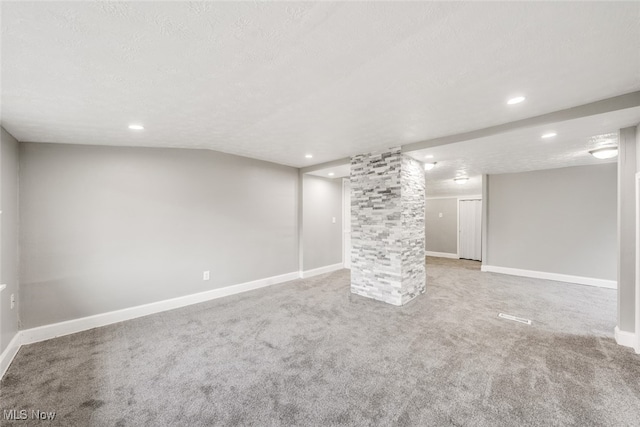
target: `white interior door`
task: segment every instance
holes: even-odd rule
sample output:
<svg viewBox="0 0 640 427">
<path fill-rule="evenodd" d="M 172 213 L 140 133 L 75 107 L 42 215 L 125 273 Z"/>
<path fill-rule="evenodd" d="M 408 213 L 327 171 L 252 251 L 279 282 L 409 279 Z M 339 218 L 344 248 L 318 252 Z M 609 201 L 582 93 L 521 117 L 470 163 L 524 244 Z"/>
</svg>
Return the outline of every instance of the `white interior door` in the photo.
<svg viewBox="0 0 640 427">
<path fill-rule="evenodd" d="M 459 200 L 459 258 L 482 261 L 482 252 L 481 230 L 482 224 L 482 200 Z"/>
<path fill-rule="evenodd" d="M 348 178 L 343 179 L 343 251 L 343 260 L 344 268 L 351 269 L 351 208 L 350 185 L 349 177 Z"/>
</svg>

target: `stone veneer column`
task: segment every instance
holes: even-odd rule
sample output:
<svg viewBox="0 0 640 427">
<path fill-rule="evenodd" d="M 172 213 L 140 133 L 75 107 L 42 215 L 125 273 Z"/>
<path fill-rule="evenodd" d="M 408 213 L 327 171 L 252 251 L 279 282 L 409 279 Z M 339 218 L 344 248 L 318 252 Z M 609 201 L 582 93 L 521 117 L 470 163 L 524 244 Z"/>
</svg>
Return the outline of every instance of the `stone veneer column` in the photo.
<svg viewBox="0 0 640 427">
<path fill-rule="evenodd" d="M 425 255 L 424 251 L 425 235 L 424 221 L 425 203 L 425 178 L 422 166 L 419 162 L 401 153 L 400 147 L 388 151 L 354 156 L 351 160 L 351 216 L 352 220 L 351 241 L 351 291 L 356 294 L 397 305 L 403 305 L 425 291 Z"/>
</svg>

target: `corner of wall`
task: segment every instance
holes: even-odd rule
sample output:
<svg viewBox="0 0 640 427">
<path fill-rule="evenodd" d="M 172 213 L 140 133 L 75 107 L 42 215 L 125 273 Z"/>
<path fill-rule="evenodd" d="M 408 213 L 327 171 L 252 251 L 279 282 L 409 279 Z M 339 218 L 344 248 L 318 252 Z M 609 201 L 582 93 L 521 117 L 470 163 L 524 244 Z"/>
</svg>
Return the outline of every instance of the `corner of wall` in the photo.
<svg viewBox="0 0 640 427">
<path fill-rule="evenodd" d="M 6 295 L 14 294 L 17 299 L 18 305 L 15 309 L 11 309 L 8 313 L 3 310 L 1 314 L 3 318 L 2 323 L 6 322 L 9 326 L 4 328 L 2 332 L 7 332 L 4 336 L 0 336 L 0 353 L 4 358 L 19 332 L 20 325 L 18 312 L 20 308 L 19 287 L 19 228 L 18 201 L 19 193 L 18 189 L 19 183 L 19 153 L 20 149 L 18 140 L 14 137 L 4 128 L 0 128 L 0 184 L 0 209 L 4 211 L 0 219 L 1 223 L 0 227 L 8 227 L 2 234 L 2 246 L 10 252 L 2 257 L 3 265 L 0 269 L 2 273 L 1 281 L 7 285 L 3 292 L 1 301 L 5 304 L 4 310 L 8 309 Z"/>
</svg>

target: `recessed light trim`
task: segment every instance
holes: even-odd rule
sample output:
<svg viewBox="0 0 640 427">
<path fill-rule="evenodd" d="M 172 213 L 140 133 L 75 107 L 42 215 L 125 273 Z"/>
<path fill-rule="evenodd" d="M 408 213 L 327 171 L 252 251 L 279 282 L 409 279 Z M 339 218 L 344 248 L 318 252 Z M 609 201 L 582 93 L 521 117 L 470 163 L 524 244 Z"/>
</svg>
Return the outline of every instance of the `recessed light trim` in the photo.
<svg viewBox="0 0 640 427">
<path fill-rule="evenodd" d="M 557 136 L 557 133 L 555 132 L 549 132 L 542 135 L 541 138 L 546 139 L 551 138 Z"/>
<path fill-rule="evenodd" d="M 336 174 L 334 172 L 330 172 L 329 171 L 328 176 L 333 176 Z"/>
<path fill-rule="evenodd" d="M 518 97 L 514 97 L 508 100 L 507 103 L 509 105 L 513 105 L 518 104 L 524 101 L 525 101 L 526 98 L 523 96 L 516 96 Z"/>
<path fill-rule="evenodd" d="M 306 153 L 305 158 L 309 159 L 313 158 L 313 155 L 311 154 L 307 154 Z"/>
<path fill-rule="evenodd" d="M 462 184 L 466 183 L 469 179 L 468 177 L 458 177 L 453 179 L 456 184 Z"/>
<path fill-rule="evenodd" d="M 429 163 L 425 163 L 424 166 L 425 171 L 428 171 L 433 169 L 437 164 L 437 162 L 433 162 Z"/>
<path fill-rule="evenodd" d="M 131 130 L 144 130 L 144 126 L 140 124 L 131 124 L 127 127 Z"/>
<path fill-rule="evenodd" d="M 606 146 L 602 147 L 592 150 L 590 150 L 589 153 L 596 158 L 601 160 L 613 158 L 618 155 L 618 146 Z"/>
</svg>

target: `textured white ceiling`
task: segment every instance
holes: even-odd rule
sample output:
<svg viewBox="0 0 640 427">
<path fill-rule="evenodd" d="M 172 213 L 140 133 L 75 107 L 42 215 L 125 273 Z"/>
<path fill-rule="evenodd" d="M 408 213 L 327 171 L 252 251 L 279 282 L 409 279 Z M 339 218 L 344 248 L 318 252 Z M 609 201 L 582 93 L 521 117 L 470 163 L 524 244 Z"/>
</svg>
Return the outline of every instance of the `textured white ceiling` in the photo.
<svg viewBox="0 0 640 427">
<path fill-rule="evenodd" d="M 640 2 L 631 2 L 209 2 L 2 2 L 2 123 L 18 140 L 63 143 L 207 148 L 300 167 L 383 148 L 481 128 L 578 105 L 640 89 Z M 506 98 L 525 93 L 526 103 L 506 107 Z M 147 130 L 135 134 L 126 128 L 131 122 L 143 122 Z M 315 154 L 311 161 L 303 157 L 308 152 Z"/>
<path fill-rule="evenodd" d="M 489 137 L 481 138 L 407 153 L 421 162 L 437 162 L 436 168 L 426 172 L 428 197 L 468 194 L 476 194 L 481 192 L 481 180 L 470 181 L 467 186 L 454 183 L 453 179 L 457 174 L 478 177 L 483 174 L 495 174 L 510 173 L 614 162 L 618 159 L 599 160 L 590 155 L 588 151 L 606 144 L 605 139 L 597 136 L 609 134 L 610 143 L 617 144 L 617 133 L 619 129 L 640 123 L 640 107 L 548 125 L 518 130 Z M 550 132 L 558 133 L 556 137 L 544 139 L 540 136 Z M 427 160 L 426 155 L 434 156 Z"/>
<path fill-rule="evenodd" d="M 350 164 L 342 164 L 344 165 L 335 166 L 321 169 L 316 171 L 308 172 L 308 174 L 328 178 L 341 178 L 350 176 Z M 329 175 L 331 173 L 334 175 Z"/>
<path fill-rule="evenodd" d="M 459 184 L 450 179 L 437 180 L 427 179 L 426 184 L 426 194 L 428 198 L 441 197 L 454 197 L 476 195 L 482 195 L 482 175 L 476 175 L 474 176 L 470 176 L 468 181 L 461 184 Z"/>
</svg>

